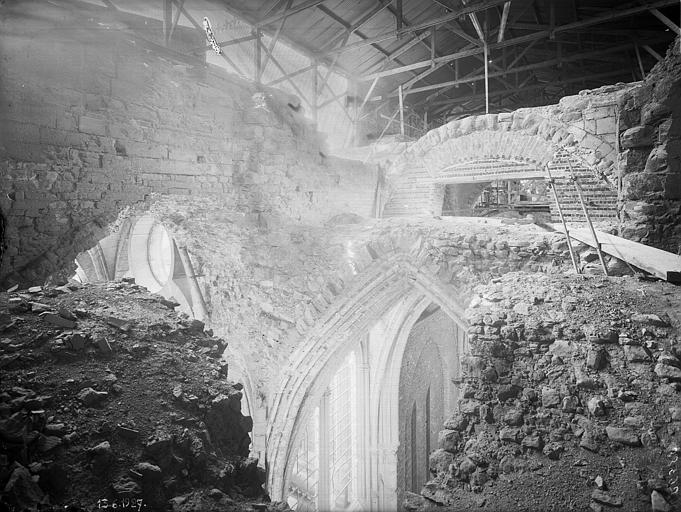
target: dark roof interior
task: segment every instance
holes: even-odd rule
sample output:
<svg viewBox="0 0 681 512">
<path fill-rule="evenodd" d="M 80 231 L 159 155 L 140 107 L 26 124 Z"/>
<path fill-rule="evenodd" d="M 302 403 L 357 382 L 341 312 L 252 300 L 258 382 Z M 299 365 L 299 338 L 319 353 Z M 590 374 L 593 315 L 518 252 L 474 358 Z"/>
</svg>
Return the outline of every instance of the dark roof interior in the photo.
<svg viewBox="0 0 681 512">
<path fill-rule="evenodd" d="M 431 116 L 461 112 L 469 113 L 484 110 L 484 51 L 481 34 L 489 46 L 489 81 L 490 103 L 497 111 L 550 102 L 566 94 L 607 84 L 640 80 L 672 43 L 675 29 L 679 23 L 679 2 L 675 0 L 648 2 L 613 0 L 327 0 L 221 0 L 229 9 L 270 32 L 277 32 L 320 59 L 333 63 L 346 75 L 360 78 L 357 95 L 362 100 L 379 72 L 383 72 L 371 93 L 370 100 L 396 99 L 401 84 L 407 92 L 405 102 L 418 110 L 428 110 Z M 423 65 L 397 73 L 392 70 L 419 62 Z M 471 55 L 456 58 L 446 56 L 467 50 Z M 431 30 L 435 33 L 433 51 Z M 503 37 L 498 33 L 503 23 Z"/>
<path fill-rule="evenodd" d="M 345 94 L 344 105 L 362 105 L 365 114 L 395 112 L 401 85 L 405 105 L 411 114 L 435 122 L 485 111 L 487 96 L 491 112 L 510 111 L 520 107 L 554 103 L 563 96 L 612 83 L 639 81 L 664 55 L 678 33 L 681 16 L 679 0 L 59 0 L 67 4 L 87 5 L 119 16 L 125 12 L 156 19 L 172 32 L 179 25 L 195 34 L 199 40 L 206 40 L 201 20 L 205 16 L 215 21 L 215 36 L 223 51 L 222 58 L 228 62 L 239 57 L 253 67 L 256 52 L 254 44 L 258 31 L 264 35 L 261 58 L 267 60 L 264 47 L 275 41 L 284 42 L 305 57 L 299 59 L 308 70 L 315 61 L 349 78 L 356 85 Z M 312 74 L 303 69 L 270 81 L 266 84 L 288 82 L 298 94 L 311 89 Z M 321 100 L 326 104 L 341 103 L 340 92 L 332 99 Z M 230 28 L 227 18 L 240 20 L 239 28 Z M 489 95 L 485 95 L 485 65 L 487 61 Z M 205 51 L 200 47 L 186 56 L 196 58 Z M 174 43 L 165 45 L 184 54 L 184 50 Z"/>
</svg>

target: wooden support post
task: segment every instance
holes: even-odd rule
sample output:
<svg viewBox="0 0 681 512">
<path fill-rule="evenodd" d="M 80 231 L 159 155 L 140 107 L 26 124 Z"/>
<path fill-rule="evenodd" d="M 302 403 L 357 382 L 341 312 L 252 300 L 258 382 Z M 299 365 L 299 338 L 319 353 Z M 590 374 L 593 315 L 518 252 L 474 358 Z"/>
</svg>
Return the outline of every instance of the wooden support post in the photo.
<svg viewBox="0 0 681 512">
<path fill-rule="evenodd" d="M 360 120 L 358 98 L 358 83 L 353 80 L 352 83 L 352 94 L 353 102 L 352 100 L 353 110 L 354 110 L 351 117 L 353 125 L 354 140 L 354 144 L 359 147 L 360 139 Z"/>
<path fill-rule="evenodd" d="M 168 41 L 172 40 L 172 37 L 175 30 L 178 24 L 179 18 L 182 12 L 185 0 L 180 0 L 180 4 L 176 10 L 168 36 Z M 170 0 L 171 5 L 173 3 L 172 0 Z"/>
<path fill-rule="evenodd" d="M 313 78 L 312 105 L 312 114 L 314 123 L 317 124 L 318 122 L 319 96 L 318 70 L 318 63 L 315 61 L 313 65 Z"/>
<path fill-rule="evenodd" d="M 283 18 L 280 23 L 276 31 L 274 36 L 271 40 L 268 51 L 266 52 L 264 60 L 261 65 L 260 77 L 263 76 L 267 67 L 269 61 L 269 57 L 273 52 L 276 46 L 280 36 L 282 30 L 286 22 L 287 18 Z M 287 10 L 291 7 L 292 0 L 288 0 L 286 5 L 285 10 Z"/>
<path fill-rule="evenodd" d="M 641 76 L 641 79 L 644 80 L 646 75 L 645 74 L 639 47 L 637 43 L 634 46 L 638 64 Z"/>
<path fill-rule="evenodd" d="M 582 188 L 578 181 L 578 180 L 573 171 L 572 165 L 568 156 L 567 161 L 570 172 L 570 177 L 574 184 L 581 204 L 581 206 L 594 241 L 594 246 L 596 249 L 605 275 L 608 276 L 608 271 L 597 235 L 590 218 L 586 204 L 584 200 Z"/>
<path fill-rule="evenodd" d="M 402 136 L 405 136 L 404 115 L 403 89 L 402 85 L 400 85 L 399 88 L 399 102 L 400 124 L 400 132 Z"/>
<path fill-rule="evenodd" d="M 361 105 L 360 110 L 361 112 L 364 108 L 364 107 L 369 99 L 375 88 L 380 77 L 376 77 L 373 81 L 368 91 L 365 96 Z"/>
<path fill-rule="evenodd" d="M 170 34 L 172 27 L 173 22 L 172 19 L 172 0 L 163 0 L 163 25 L 164 45 L 168 46 L 170 38 Z"/>
<path fill-rule="evenodd" d="M 643 48 L 660 62 L 662 62 L 664 59 L 661 55 L 648 45 L 642 45 Z"/>
<path fill-rule="evenodd" d="M 403 24 L 403 1 L 401 0 L 397 0 L 396 5 L 397 9 L 396 24 L 396 28 L 398 35 L 398 39 L 401 39 L 402 35 L 400 32 L 402 30 Z"/>
<path fill-rule="evenodd" d="M 575 270 L 577 274 L 582 274 L 577 263 L 568 228 L 563 214 L 562 209 L 555 186 L 555 183 L 551 174 L 550 169 L 548 164 L 546 163 L 545 168 L 548 178 L 549 185 L 552 191 L 561 222 L 565 233 L 569 252 Z"/>
<path fill-rule="evenodd" d="M 671 30 L 678 36 L 681 35 L 681 31 L 680 27 L 676 25 L 676 24 L 663 14 L 657 9 L 651 9 L 650 12 Z"/>
<path fill-rule="evenodd" d="M 489 64 L 488 46 L 486 40 L 484 43 L 484 63 L 485 85 L 485 110 L 486 114 L 489 114 Z"/>
<path fill-rule="evenodd" d="M 504 40 L 505 30 L 507 23 L 510 9 L 511 5 L 511 1 L 507 1 L 504 5 L 500 22 L 497 40 L 498 43 L 500 43 Z"/>
<path fill-rule="evenodd" d="M 430 51 L 431 59 L 431 69 L 435 67 L 436 49 L 436 27 L 431 28 L 431 49 L 430 47 L 431 53 Z"/>
<path fill-rule="evenodd" d="M 255 37 L 254 43 L 255 47 L 254 50 L 255 65 L 254 63 L 255 73 L 255 81 L 259 84 L 261 83 L 262 73 L 262 49 L 261 32 L 259 28 L 256 28 L 254 33 Z"/>
</svg>

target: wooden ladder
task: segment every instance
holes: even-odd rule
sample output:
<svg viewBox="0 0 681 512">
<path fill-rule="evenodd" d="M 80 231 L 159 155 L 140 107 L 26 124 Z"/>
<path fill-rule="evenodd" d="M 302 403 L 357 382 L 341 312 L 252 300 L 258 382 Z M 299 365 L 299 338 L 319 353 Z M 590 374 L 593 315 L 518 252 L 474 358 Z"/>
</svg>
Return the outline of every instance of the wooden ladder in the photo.
<svg viewBox="0 0 681 512">
<path fill-rule="evenodd" d="M 602 249 L 595 230 L 592 223 L 583 195 L 583 191 L 578 179 L 573 170 L 569 157 L 565 159 L 567 161 L 570 174 L 570 180 L 573 182 L 579 198 L 583 212 L 590 230 L 593 237 L 594 244 L 605 276 L 609 275 L 606 263 L 605 262 Z"/>
<path fill-rule="evenodd" d="M 573 266 L 577 274 L 582 274 L 577 263 L 569 232 L 563 213 L 559 198 L 556 190 L 556 186 L 548 164 L 546 164 L 545 169 L 548 176 L 548 183 L 552 191 L 555 201 L 557 210 L 565 232 L 568 247 Z"/>
</svg>

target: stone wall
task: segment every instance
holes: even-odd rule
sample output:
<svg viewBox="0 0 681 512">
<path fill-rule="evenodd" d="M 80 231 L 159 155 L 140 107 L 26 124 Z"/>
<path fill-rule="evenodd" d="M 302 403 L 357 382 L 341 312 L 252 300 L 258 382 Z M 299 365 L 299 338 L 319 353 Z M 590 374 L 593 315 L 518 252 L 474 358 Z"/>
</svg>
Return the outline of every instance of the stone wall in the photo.
<svg viewBox="0 0 681 512">
<path fill-rule="evenodd" d="M 221 208 L 265 222 L 278 217 L 305 224 L 320 224 L 332 216 L 343 213 L 372 214 L 376 180 L 375 172 L 362 165 L 328 158 L 314 129 L 298 111 L 298 100 L 273 89 L 264 89 L 202 62 L 200 58 L 190 61 L 145 39 L 100 8 L 85 6 L 77 11 L 68 4 L 28 1 L 4 6 L 0 29 L 2 50 L 0 96 L 0 207 L 5 223 L 0 281 L 9 282 L 38 282 L 56 270 L 71 269 L 77 253 L 91 247 L 107 233 L 107 228 L 127 206 L 143 202 L 149 205 L 157 194 L 179 197 L 214 197 Z M 187 34 L 187 46 L 202 46 L 203 40 Z"/>
<path fill-rule="evenodd" d="M 551 276 L 514 272 L 478 288 L 467 312 L 471 353 L 465 362 L 463 398 L 444 425 L 438 449 L 431 454 L 430 467 L 434 478 L 420 492 L 427 500 L 410 497 L 412 509 L 431 510 L 427 504 L 456 505 L 458 510 L 504 510 L 510 506 L 519 510 L 576 509 L 600 509 L 601 504 L 624 506 L 626 510 L 647 509 L 645 503 L 676 500 L 663 476 L 668 465 L 663 453 L 679 442 L 681 433 L 678 395 L 681 390 L 681 348 L 678 337 L 680 323 L 678 295 L 668 283 L 642 283 L 632 278 L 594 278 L 586 280 L 575 276 Z M 550 489 L 539 483 L 551 481 Z"/>
<path fill-rule="evenodd" d="M 593 203 L 593 218 L 616 219 L 617 186 L 616 115 L 618 98 L 633 86 L 624 84 L 617 84 L 563 98 L 558 105 L 519 109 L 515 112 L 473 116 L 454 121 L 433 130 L 408 147 L 388 168 L 388 185 L 390 196 L 384 210 L 385 216 L 439 215 L 442 210 L 445 184 L 475 190 L 470 184 L 509 179 L 546 179 L 545 165 L 550 165 L 568 220 L 583 221 L 583 215 L 572 184 L 565 178 L 570 174 L 565 158 L 569 157 L 574 172 L 585 190 L 588 202 Z M 476 199 L 467 196 L 466 201 Z"/>
<path fill-rule="evenodd" d="M 622 236 L 637 241 L 676 253 L 681 252 L 681 101 L 681 59 L 678 40 L 667 52 L 665 60 L 656 65 L 643 83 L 623 97 L 620 102 L 620 168 L 622 179 L 620 198 Z"/>
</svg>

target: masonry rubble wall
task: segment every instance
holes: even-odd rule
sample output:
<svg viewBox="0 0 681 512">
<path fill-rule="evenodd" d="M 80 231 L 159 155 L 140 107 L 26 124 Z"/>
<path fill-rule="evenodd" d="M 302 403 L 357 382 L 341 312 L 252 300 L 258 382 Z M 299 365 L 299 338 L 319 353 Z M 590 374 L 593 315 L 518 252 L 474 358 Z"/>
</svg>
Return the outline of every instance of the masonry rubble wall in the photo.
<svg viewBox="0 0 681 512">
<path fill-rule="evenodd" d="M 371 216 L 376 179 L 375 171 L 357 163 L 324 156 L 324 143 L 298 106 L 297 99 L 273 89 L 267 89 L 197 60 L 195 65 L 178 59 L 133 32 L 103 18 L 105 9 L 79 12 L 57 4 L 28 1 L 5 6 L 0 24 L 0 42 L 2 46 L 0 102 L 0 211 L 5 222 L 0 281 L 37 282 L 56 270 L 70 268 L 77 253 L 91 247 L 107 233 L 107 228 L 127 206 L 143 202 L 150 204 L 158 193 L 178 197 L 213 197 L 221 208 L 268 222 L 267 218 L 285 218 L 300 223 L 319 224 L 335 214 L 348 213 Z"/>
<path fill-rule="evenodd" d="M 439 215 L 442 211 L 445 184 L 451 184 L 455 188 L 468 188 L 466 200 L 471 203 L 477 199 L 469 184 L 483 184 L 500 179 L 517 179 L 514 175 L 529 173 L 528 177 L 545 178 L 544 165 L 550 165 L 567 217 L 578 222 L 582 215 L 572 184 L 567 179 L 569 170 L 564 161 L 569 154 L 573 170 L 586 192 L 587 198 L 593 205 L 593 217 L 615 220 L 617 193 L 617 107 L 619 97 L 635 86 L 631 84 L 614 84 L 563 98 L 557 105 L 519 109 L 514 112 L 473 116 L 455 120 L 430 131 L 420 139 L 410 144 L 389 166 L 387 171 L 389 196 L 383 213 L 388 216 Z"/>
<path fill-rule="evenodd" d="M 620 141 L 619 167 L 621 174 L 620 207 L 621 211 L 621 232 L 624 237 L 676 253 L 681 252 L 681 101 L 681 57 L 680 44 L 678 39 L 668 51 L 664 60 L 655 66 L 644 82 L 621 98 L 619 123 Z"/>
<path fill-rule="evenodd" d="M 407 495 L 411 510 L 434 510 L 433 505 L 500 510 L 514 502 L 518 509 L 538 510 L 544 507 L 598 509 L 604 504 L 638 511 L 648 503 L 677 503 L 665 474 L 668 463 L 664 454 L 678 444 L 681 434 L 679 395 L 681 388 L 678 300 L 672 286 L 665 283 L 642 284 L 631 278 L 582 278 L 511 272 L 477 288 L 466 314 L 471 352 L 464 362 L 463 398 L 444 424 L 438 449 L 430 455 L 430 469 L 433 479 L 424 486 L 419 496 Z M 550 489 L 536 485 L 540 474 L 543 481 L 551 481 Z"/>
</svg>

